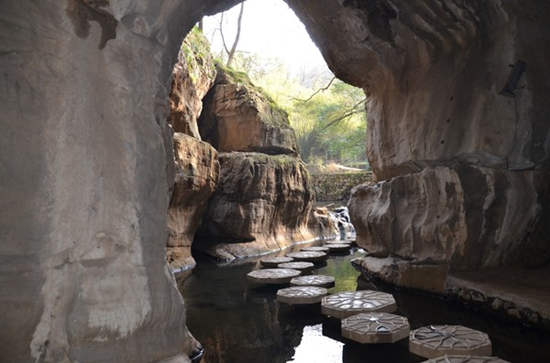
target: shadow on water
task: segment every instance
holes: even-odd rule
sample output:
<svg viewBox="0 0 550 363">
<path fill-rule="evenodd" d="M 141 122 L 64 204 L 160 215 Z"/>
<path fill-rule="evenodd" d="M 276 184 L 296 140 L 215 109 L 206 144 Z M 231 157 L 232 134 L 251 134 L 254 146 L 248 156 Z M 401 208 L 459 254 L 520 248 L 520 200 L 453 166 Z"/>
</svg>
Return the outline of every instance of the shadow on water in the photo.
<svg viewBox="0 0 550 363">
<path fill-rule="evenodd" d="M 239 363 L 243 362 L 268 363 L 319 363 L 420 362 L 424 360 L 409 353 L 407 340 L 391 345 L 361 345 L 342 338 L 338 320 L 324 318 L 320 313 L 319 305 L 311 307 L 290 307 L 276 302 L 275 297 L 278 287 L 252 287 L 248 285 L 245 274 L 259 267 L 257 262 L 252 260 L 238 265 L 219 266 L 207 260 L 200 260 L 198 266 L 181 287 L 187 308 L 187 321 L 190 329 L 206 350 L 203 363 Z M 460 305 L 431 296 L 405 291 L 390 289 L 397 302 L 400 314 L 408 317 L 412 328 L 430 324 L 461 324 L 487 332 L 491 337 L 495 354 L 512 362 L 550 362 L 550 335 L 497 321 L 493 318 L 467 310 Z M 318 266 L 314 273 L 333 275 L 336 279 L 336 285 L 330 292 L 373 288 L 370 284 L 363 280 L 348 261 L 361 254 L 355 250 L 351 255 L 332 255 L 326 264 Z"/>
</svg>

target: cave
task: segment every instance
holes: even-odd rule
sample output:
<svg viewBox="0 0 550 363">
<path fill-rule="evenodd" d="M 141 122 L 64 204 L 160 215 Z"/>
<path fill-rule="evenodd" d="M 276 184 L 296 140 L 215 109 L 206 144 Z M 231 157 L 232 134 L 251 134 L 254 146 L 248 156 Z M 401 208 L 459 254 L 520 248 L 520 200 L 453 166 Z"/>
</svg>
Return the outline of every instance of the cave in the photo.
<svg viewBox="0 0 550 363">
<path fill-rule="evenodd" d="M 237 4 L 239 0 L 118 0 L 5 1 L 0 4 L 0 43 L 2 132 L 0 136 L 1 195 L 0 222 L 1 247 L 0 314 L 0 360 L 8 362 L 116 361 L 121 362 L 186 362 L 199 345 L 186 327 L 185 304 L 165 260 L 167 210 L 174 178 L 172 139 L 166 122 L 170 79 L 181 41 L 202 16 L 214 14 Z M 365 91 L 368 98 L 368 158 L 379 183 L 374 187 L 359 187 L 352 194 L 349 207 L 358 235 L 358 244 L 380 259 L 392 256 L 423 265 L 473 273 L 486 268 L 547 268 L 550 258 L 550 201 L 548 97 L 550 78 L 545 66 L 550 55 L 550 4 L 540 0 L 441 0 L 327 0 L 321 1 L 285 0 L 305 25 L 336 77 Z"/>
</svg>

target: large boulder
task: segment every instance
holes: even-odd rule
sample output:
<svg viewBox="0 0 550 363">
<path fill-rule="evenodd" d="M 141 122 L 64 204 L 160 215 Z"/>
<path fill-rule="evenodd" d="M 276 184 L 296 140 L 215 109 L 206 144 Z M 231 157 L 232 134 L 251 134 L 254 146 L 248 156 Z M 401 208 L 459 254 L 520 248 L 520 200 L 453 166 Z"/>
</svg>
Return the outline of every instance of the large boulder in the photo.
<svg viewBox="0 0 550 363">
<path fill-rule="evenodd" d="M 202 110 L 203 105 L 202 100 L 210 89 L 213 84 L 216 77 L 216 69 L 213 57 L 210 52 L 210 47 L 207 40 L 199 29 L 195 26 L 184 40 L 178 55 L 178 60 L 172 72 L 172 80 L 170 96 L 170 113 L 168 121 L 172 126 L 175 132 L 180 132 L 194 137 L 200 140 L 201 138 L 197 124 L 197 120 Z"/>
<path fill-rule="evenodd" d="M 283 110 L 262 90 L 251 83 L 246 74 L 217 65 L 218 73 L 215 84 L 204 100 L 205 105 L 204 110 L 199 120 L 199 129 L 203 139 L 209 142 L 220 152 L 240 151 L 245 152 L 259 152 L 269 154 L 297 154 L 297 146 L 295 132 L 290 126 L 287 113 Z"/>
<path fill-rule="evenodd" d="M 380 257 L 397 256 L 416 263 L 447 263 L 456 269 L 467 269 L 515 264 L 540 265 L 550 258 L 550 252 L 547 247 L 535 233 L 538 220 L 541 216 L 542 204 L 549 196 L 550 187 L 545 182 L 547 175 L 536 171 L 513 172 L 505 170 L 462 165 L 460 166 L 427 168 L 420 172 L 401 176 L 372 185 L 364 184 L 354 189 L 349 204 L 350 215 L 357 230 L 357 243 L 368 251 L 371 255 Z"/>
<path fill-rule="evenodd" d="M 304 164 L 300 159 L 285 155 L 268 155 L 260 153 L 231 152 L 233 153 L 219 153 L 220 175 L 218 187 L 211 199 L 202 226 L 198 232 L 199 240 L 196 244 L 197 248 L 224 259 L 251 256 L 284 248 L 295 242 L 313 238 L 308 228 L 308 217 L 312 207 L 313 197 L 310 179 Z"/>
<path fill-rule="evenodd" d="M 191 254 L 191 247 L 195 233 L 200 225 L 203 215 L 206 210 L 210 196 L 215 191 L 219 175 L 219 166 L 217 152 L 210 144 L 198 140 L 190 136 L 177 132 L 174 136 L 174 150 L 176 170 L 175 184 L 168 212 L 168 221 L 169 237 L 167 245 L 167 260 L 174 271 L 183 272 L 194 267 L 195 262 Z"/>
</svg>

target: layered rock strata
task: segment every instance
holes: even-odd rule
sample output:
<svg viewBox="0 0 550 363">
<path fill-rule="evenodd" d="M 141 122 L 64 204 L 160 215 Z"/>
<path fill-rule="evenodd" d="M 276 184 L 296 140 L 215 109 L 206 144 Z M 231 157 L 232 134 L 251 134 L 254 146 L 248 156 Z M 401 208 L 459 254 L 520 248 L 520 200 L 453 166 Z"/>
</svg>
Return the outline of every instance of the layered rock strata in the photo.
<svg viewBox="0 0 550 363">
<path fill-rule="evenodd" d="M 304 164 L 300 159 L 285 155 L 268 155 L 260 153 L 249 153 L 233 152 L 219 154 L 220 168 L 220 177 L 218 187 L 211 199 L 201 227 L 197 234 L 199 240 L 195 247 L 220 259 L 225 260 L 262 254 L 271 251 L 279 250 L 295 242 L 315 238 L 307 225 L 313 201 L 309 176 Z"/>
<path fill-rule="evenodd" d="M 195 234 L 200 224 L 207 207 L 209 199 L 216 189 L 219 175 L 219 165 L 217 152 L 210 144 L 198 140 L 190 136 L 177 132 L 174 136 L 174 145 L 176 172 L 174 189 L 168 211 L 168 221 L 169 237 L 167 245 L 167 258 L 171 268 L 175 271 L 183 272 L 194 267 L 195 262 L 191 254 L 191 247 Z"/>
</svg>

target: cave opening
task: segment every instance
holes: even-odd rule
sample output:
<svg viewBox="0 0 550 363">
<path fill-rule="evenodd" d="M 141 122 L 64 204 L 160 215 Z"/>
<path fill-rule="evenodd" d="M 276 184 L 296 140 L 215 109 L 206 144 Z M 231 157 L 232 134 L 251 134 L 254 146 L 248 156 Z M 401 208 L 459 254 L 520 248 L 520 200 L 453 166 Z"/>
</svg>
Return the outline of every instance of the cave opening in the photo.
<svg viewBox="0 0 550 363">
<path fill-rule="evenodd" d="M 167 247 L 168 261 L 179 276 L 187 276 L 196 265 L 197 255 L 206 256 L 225 263 L 285 249 L 297 243 L 321 239 L 330 236 L 345 236 L 353 230 L 345 205 L 352 187 L 372 178 L 366 159 L 365 143 L 366 129 L 365 95 L 363 91 L 337 79 L 328 68 L 322 56 L 303 25 L 286 3 L 278 0 L 262 1 L 250 0 L 217 15 L 203 18 L 189 33 L 180 47 L 177 62 L 172 73 L 169 123 L 173 131 L 176 177 L 168 218 L 170 236 Z"/>
<path fill-rule="evenodd" d="M 550 198 L 548 95 L 550 76 L 546 71 L 550 50 L 550 6 L 542 1 L 440 1 L 410 0 L 327 1 L 285 0 L 303 22 L 336 77 L 368 92 L 368 123 L 366 153 L 378 184 L 356 187 L 349 198 L 350 216 L 357 230 L 357 244 L 370 253 L 351 265 L 347 255 L 332 259 L 321 269 L 328 274 L 340 276 L 346 290 L 373 288 L 359 285 L 358 272 L 378 284 L 389 283 L 401 313 L 409 317 L 412 328 L 435 323 L 465 324 L 488 333 L 493 342 L 493 354 L 512 361 L 545 361 L 547 355 L 550 290 L 548 285 Z M 187 328 L 185 306 L 166 261 L 166 216 L 177 177 L 173 148 L 208 169 L 210 146 L 187 147 L 190 135 L 173 138 L 166 122 L 170 78 L 183 35 L 202 17 L 228 9 L 239 0 L 69 0 L 65 1 L 4 1 L 0 3 L 0 109 L 3 114 L 0 138 L 0 306 L 0 360 L 12 362 L 105 361 L 130 362 L 186 362 L 199 345 Z M 235 325 L 246 323 L 248 328 L 240 340 L 254 356 L 291 359 L 300 337 L 314 348 L 330 344 L 323 338 L 333 337 L 338 361 L 352 362 L 367 354 L 374 359 L 411 360 L 406 347 L 379 351 L 339 340 L 338 334 L 315 314 L 287 314 L 273 301 L 274 291 L 248 289 L 230 279 L 245 275 L 250 265 L 231 266 L 214 277 L 206 264 L 198 267 L 197 276 L 218 278 L 220 290 L 205 290 L 199 303 L 223 313 L 214 316 Z M 287 169 L 293 181 L 283 185 L 296 196 L 303 170 L 281 146 L 265 149 L 265 156 L 232 162 L 236 176 L 248 175 L 249 170 L 274 169 L 273 180 L 280 180 Z M 191 318 L 200 324 L 201 315 L 187 289 Z M 288 209 L 298 216 L 303 204 L 294 199 Z M 188 179 L 187 191 L 208 192 Z M 232 236 L 232 240 L 253 240 L 250 234 Z M 235 320 L 229 313 L 236 305 L 242 314 Z M 228 305 L 212 303 L 226 294 Z M 257 305 L 247 318 L 247 302 Z M 231 333 L 214 329 L 213 337 Z M 318 211 L 316 220 L 330 219 Z M 184 193 L 181 201 L 193 199 Z M 284 132 L 275 138 L 285 141 Z"/>
</svg>

